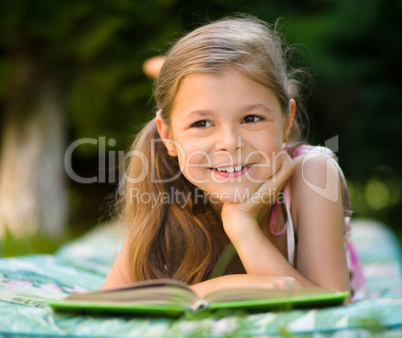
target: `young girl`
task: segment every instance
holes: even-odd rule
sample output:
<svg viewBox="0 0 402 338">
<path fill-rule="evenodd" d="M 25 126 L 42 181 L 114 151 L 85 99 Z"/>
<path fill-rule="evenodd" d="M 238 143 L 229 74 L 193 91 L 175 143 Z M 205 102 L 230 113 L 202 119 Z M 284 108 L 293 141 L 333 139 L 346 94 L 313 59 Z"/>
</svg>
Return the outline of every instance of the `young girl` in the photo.
<svg viewBox="0 0 402 338">
<path fill-rule="evenodd" d="M 328 149 L 311 147 L 299 142 L 300 132 L 296 102 L 298 83 L 293 76 L 298 72 L 287 68 L 280 38 L 267 24 L 251 17 L 243 18 L 227 18 L 198 28 L 178 41 L 168 53 L 157 79 L 154 93 L 158 109 L 156 116 L 141 131 L 134 142 L 127 174 L 123 183 L 124 195 L 121 201 L 121 220 L 129 229 L 127 239 L 104 283 L 103 289 L 142 280 L 170 278 L 189 283 L 200 296 L 217 289 L 242 286 L 259 286 L 271 288 L 296 288 L 325 287 L 356 292 L 363 286 L 360 266 L 349 240 L 349 198 L 342 172 Z"/>
</svg>

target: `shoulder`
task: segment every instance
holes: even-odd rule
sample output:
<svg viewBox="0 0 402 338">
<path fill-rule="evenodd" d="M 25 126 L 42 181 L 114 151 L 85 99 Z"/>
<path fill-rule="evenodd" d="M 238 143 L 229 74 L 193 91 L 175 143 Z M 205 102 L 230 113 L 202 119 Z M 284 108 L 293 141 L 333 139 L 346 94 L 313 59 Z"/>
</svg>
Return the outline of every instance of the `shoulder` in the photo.
<svg viewBox="0 0 402 338">
<path fill-rule="evenodd" d="M 331 185 L 334 181 L 338 181 L 339 173 L 339 167 L 337 163 L 335 154 L 330 149 L 323 147 L 310 147 L 304 152 L 292 158 L 294 159 L 295 171 L 292 177 L 295 184 L 304 188 L 308 187 L 314 191 L 321 192 L 329 185 Z"/>
<path fill-rule="evenodd" d="M 290 181 L 292 201 L 292 215 L 297 219 L 301 217 L 305 217 L 305 213 L 312 212 L 318 208 L 333 209 L 339 210 L 343 208 L 341 184 L 339 170 L 335 155 L 327 148 L 321 147 L 313 147 L 309 146 L 303 153 L 293 157 L 295 169 Z"/>
</svg>

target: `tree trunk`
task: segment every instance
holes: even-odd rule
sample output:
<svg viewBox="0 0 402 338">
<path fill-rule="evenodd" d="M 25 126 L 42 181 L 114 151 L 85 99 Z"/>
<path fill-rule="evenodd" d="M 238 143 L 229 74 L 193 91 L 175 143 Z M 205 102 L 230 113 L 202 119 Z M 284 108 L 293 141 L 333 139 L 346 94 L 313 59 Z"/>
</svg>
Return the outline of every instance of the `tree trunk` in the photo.
<svg viewBox="0 0 402 338">
<path fill-rule="evenodd" d="M 2 133 L 0 156 L 0 240 L 6 226 L 12 234 L 17 236 L 30 235 L 39 231 L 55 236 L 61 235 L 67 222 L 67 212 L 63 158 L 65 147 L 65 124 L 61 100 L 58 91 L 52 78 L 44 73 L 28 53 L 20 53 L 14 58 L 15 66 L 9 95 L 6 106 L 4 123 L 1 127 Z"/>
</svg>

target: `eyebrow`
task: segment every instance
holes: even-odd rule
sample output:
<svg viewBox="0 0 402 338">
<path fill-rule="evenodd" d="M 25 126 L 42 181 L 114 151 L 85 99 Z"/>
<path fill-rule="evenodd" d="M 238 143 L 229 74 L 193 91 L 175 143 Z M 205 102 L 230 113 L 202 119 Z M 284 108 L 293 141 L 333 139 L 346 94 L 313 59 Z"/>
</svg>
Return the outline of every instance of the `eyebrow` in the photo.
<svg viewBox="0 0 402 338">
<path fill-rule="evenodd" d="M 269 113 L 273 113 L 273 110 L 269 107 L 264 104 L 260 103 L 258 104 L 253 104 L 247 105 L 243 107 L 242 106 L 241 112 L 243 113 L 256 109 L 260 109 L 268 111 Z"/>
<path fill-rule="evenodd" d="M 261 103 L 257 104 L 252 104 L 246 105 L 240 108 L 239 111 L 240 113 L 244 113 L 248 112 L 252 110 L 259 109 L 264 110 L 271 114 L 273 113 L 273 110 L 269 107 Z M 209 110 L 194 110 L 196 111 L 192 111 L 187 115 L 186 119 L 193 118 L 194 116 L 195 115 L 203 117 L 208 116 L 212 116 L 216 115 L 213 111 Z"/>
</svg>

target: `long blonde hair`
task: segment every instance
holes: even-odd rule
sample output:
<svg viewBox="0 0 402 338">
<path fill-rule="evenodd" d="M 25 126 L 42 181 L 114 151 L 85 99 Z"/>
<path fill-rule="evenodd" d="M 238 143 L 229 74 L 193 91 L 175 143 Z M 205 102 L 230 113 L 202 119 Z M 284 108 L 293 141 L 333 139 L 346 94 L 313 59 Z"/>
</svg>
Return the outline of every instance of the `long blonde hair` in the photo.
<svg viewBox="0 0 402 338">
<path fill-rule="evenodd" d="M 137 136 L 132 146 L 131 151 L 143 153 L 144 157 L 132 156 L 126 174 L 131 178 L 139 178 L 144 169 L 143 158 L 149 159 L 152 164 L 143 180 L 125 180 L 123 184 L 125 193 L 120 202 L 121 212 L 121 221 L 128 226 L 129 258 L 132 263 L 132 273 L 134 281 L 163 278 L 172 278 L 192 284 L 207 279 L 224 248 L 229 241 L 223 229 L 220 216 L 206 199 L 198 198 L 203 193 L 193 185 L 182 174 L 172 180 L 180 171 L 177 159 L 168 155 L 166 148 L 160 140 L 154 118 L 142 130 Z M 204 73 L 219 74 L 228 69 L 238 70 L 256 82 L 269 88 L 279 100 L 284 118 L 289 112 L 289 98 L 296 98 L 299 83 L 294 78 L 296 71 L 287 71 L 281 38 L 269 25 L 253 17 L 231 17 L 208 24 L 197 29 L 180 39 L 167 53 L 165 62 L 155 82 L 154 96 L 162 118 L 167 126 L 171 126 L 170 116 L 176 95 L 185 76 L 196 73 Z M 132 191 L 158 196 L 165 196 L 165 203 L 143 203 L 137 198 L 132 198 Z M 289 141 L 297 141 L 300 136 L 300 128 L 295 122 L 289 135 Z M 180 204 L 175 198 L 178 192 L 189 200 Z"/>
</svg>

